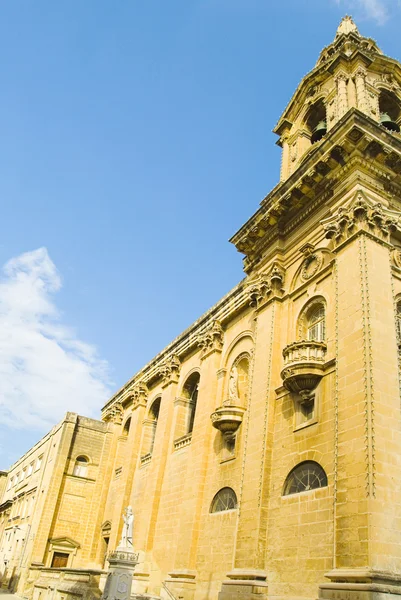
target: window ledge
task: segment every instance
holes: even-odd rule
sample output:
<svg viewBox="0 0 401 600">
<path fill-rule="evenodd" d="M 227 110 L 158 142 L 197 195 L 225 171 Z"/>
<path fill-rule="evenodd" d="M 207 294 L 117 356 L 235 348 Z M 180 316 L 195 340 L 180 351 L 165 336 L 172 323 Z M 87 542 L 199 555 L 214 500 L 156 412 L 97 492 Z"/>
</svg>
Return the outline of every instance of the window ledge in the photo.
<svg viewBox="0 0 401 600">
<path fill-rule="evenodd" d="M 192 432 L 188 434 L 179 438 L 174 441 L 174 450 L 177 450 L 185 447 L 191 444 L 192 436 Z"/>
<path fill-rule="evenodd" d="M 296 432 L 310 426 L 314 425 L 318 423 L 318 419 L 316 418 L 314 418 L 307 421 L 296 426 L 293 431 Z"/>
<path fill-rule="evenodd" d="M 153 454 L 149 453 L 145 455 L 140 457 L 141 465 L 142 466 L 144 466 L 150 463 L 151 461 L 152 455 Z"/>
</svg>

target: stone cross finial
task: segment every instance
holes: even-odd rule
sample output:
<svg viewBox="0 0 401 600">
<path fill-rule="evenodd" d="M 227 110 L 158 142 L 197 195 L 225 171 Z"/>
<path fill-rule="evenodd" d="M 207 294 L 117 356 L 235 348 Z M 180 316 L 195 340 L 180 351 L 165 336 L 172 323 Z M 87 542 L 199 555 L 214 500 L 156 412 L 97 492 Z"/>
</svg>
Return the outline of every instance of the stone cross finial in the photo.
<svg viewBox="0 0 401 600">
<path fill-rule="evenodd" d="M 352 32 L 356 33 L 356 34 L 360 35 L 358 29 L 351 16 L 347 15 L 341 20 L 341 22 L 337 30 L 336 37 L 340 36 L 342 34 L 346 34 L 346 35 Z"/>
</svg>

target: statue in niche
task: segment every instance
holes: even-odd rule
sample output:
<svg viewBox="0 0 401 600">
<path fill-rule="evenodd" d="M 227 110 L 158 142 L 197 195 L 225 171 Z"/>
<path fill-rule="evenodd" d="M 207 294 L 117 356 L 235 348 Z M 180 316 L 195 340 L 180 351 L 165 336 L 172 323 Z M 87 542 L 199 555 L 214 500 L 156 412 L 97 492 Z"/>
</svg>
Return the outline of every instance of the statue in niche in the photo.
<svg viewBox="0 0 401 600">
<path fill-rule="evenodd" d="M 229 383 L 228 390 L 228 404 L 235 405 L 239 404 L 238 380 L 238 370 L 236 366 L 233 366 L 230 373 Z"/>
<path fill-rule="evenodd" d="M 121 540 L 118 547 L 127 548 L 133 548 L 133 529 L 134 517 L 131 506 L 129 506 L 125 509 L 125 513 L 123 515 L 124 526 L 123 527 Z"/>
</svg>

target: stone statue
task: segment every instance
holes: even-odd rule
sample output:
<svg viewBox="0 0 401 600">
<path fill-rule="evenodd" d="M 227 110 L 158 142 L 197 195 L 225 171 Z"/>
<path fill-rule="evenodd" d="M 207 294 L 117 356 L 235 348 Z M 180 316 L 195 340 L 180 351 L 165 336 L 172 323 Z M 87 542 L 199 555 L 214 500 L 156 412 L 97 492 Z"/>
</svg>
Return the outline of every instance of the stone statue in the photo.
<svg viewBox="0 0 401 600">
<path fill-rule="evenodd" d="M 133 529 L 134 517 L 131 506 L 128 506 L 125 510 L 125 514 L 123 514 L 123 519 L 124 523 L 121 540 L 119 546 L 119 547 L 124 548 L 133 548 Z"/>
<path fill-rule="evenodd" d="M 238 404 L 239 400 L 238 387 L 238 370 L 236 366 L 234 366 L 231 370 L 230 374 L 228 394 L 230 404 Z"/>
</svg>

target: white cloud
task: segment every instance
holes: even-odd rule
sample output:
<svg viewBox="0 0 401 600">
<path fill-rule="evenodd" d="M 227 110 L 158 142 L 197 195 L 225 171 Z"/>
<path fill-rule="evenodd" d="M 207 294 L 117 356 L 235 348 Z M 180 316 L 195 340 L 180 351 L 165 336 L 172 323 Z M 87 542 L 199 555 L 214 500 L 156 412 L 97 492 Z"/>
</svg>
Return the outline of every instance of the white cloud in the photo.
<svg viewBox="0 0 401 600">
<path fill-rule="evenodd" d="M 379 25 L 383 25 L 389 17 L 388 11 L 387 4 L 386 0 L 336 0 L 337 4 L 342 5 L 349 10 L 357 10 L 358 8 L 362 9 L 364 13 L 367 17 L 372 19 L 376 21 Z"/>
<path fill-rule="evenodd" d="M 108 364 L 99 358 L 94 347 L 78 339 L 74 331 L 61 323 L 61 316 L 54 302 L 53 295 L 61 289 L 61 278 L 46 249 L 40 248 L 10 260 L 3 268 L 3 276 L 0 282 L 0 422 L 8 427 L 46 429 L 56 423 L 67 410 L 88 416 L 99 417 L 100 409 L 109 396 Z"/>
</svg>

